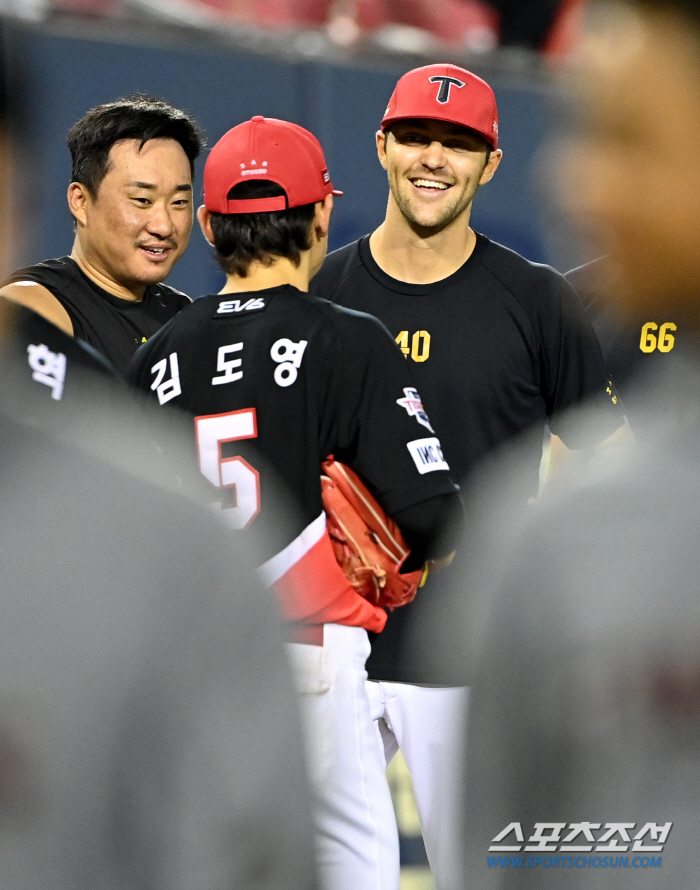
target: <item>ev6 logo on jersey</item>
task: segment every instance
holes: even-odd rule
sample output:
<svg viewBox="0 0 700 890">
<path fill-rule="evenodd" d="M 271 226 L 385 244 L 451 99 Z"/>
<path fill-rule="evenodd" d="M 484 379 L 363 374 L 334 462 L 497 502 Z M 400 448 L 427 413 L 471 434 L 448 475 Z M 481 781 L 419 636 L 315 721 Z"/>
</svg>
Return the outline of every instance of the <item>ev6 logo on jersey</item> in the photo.
<svg viewBox="0 0 700 890">
<path fill-rule="evenodd" d="M 263 298 L 251 298 L 242 303 L 240 299 L 225 300 L 219 303 L 216 313 L 218 315 L 228 314 L 246 311 L 251 311 L 265 309 L 266 305 Z"/>
<path fill-rule="evenodd" d="M 275 382 L 282 387 L 288 387 L 296 381 L 303 356 L 308 341 L 300 340 L 297 344 L 287 338 L 281 338 L 273 344 L 270 354 L 273 361 L 280 363 L 274 373 Z"/>
</svg>

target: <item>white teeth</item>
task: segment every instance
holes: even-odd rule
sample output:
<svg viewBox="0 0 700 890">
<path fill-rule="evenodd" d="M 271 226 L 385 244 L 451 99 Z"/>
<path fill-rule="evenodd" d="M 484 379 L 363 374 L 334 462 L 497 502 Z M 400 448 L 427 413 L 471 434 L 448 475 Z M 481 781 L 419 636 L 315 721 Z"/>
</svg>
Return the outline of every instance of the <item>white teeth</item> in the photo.
<svg viewBox="0 0 700 890">
<path fill-rule="evenodd" d="M 441 190 L 446 190 L 449 186 L 445 183 L 434 181 L 422 179 L 413 180 L 413 184 L 419 187 L 430 188 Z"/>
</svg>

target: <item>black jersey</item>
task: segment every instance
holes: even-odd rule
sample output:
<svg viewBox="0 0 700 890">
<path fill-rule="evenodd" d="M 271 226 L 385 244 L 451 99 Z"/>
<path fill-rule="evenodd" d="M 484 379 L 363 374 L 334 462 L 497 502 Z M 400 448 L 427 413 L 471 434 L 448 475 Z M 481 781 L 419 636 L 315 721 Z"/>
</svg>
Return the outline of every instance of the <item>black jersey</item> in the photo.
<svg viewBox="0 0 700 890">
<path fill-rule="evenodd" d="M 167 285 L 159 284 L 148 286 L 141 301 L 130 301 L 112 295 L 93 282 L 70 256 L 56 258 L 18 270 L 5 280 L 4 285 L 25 281 L 30 281 L 43 286 L 61 303 L 71 319 L 74 336 L 88 343 L 109 360 L 117 370 L 124 371 L 135 350 L 181 309 L 192 301 L 185 294 Z"/>
<path fill-rule="evenodd" d="M 607 271 L 603 260 L 597 260 L 568 272 L 565 277 L 576 290 L 585 306 L 601 347 L 604 361 L 623 403 L 625 412 L 634 428 L 637 412 L 647 406 L 640 396 L 645 390 L 635 385 L 638 377 L 649 374 L 662 375 L 674 352 L 697 348 L 694 337 L 679 317 L 638 315 L 636 319 L 619 319 L 605 292 L 609 286 L 605 278 Z M 662 379 L 669 379 L 665 374 Z"/>
<path fill-rule="evenodd" d="M 387 331 L 376 319 L 341 308 L 287 285 L 250 293 L 207 296 L 199 299 L 170 322 L 136 353 L 127 377 L 140 388 L 152 392 L 161 405 L 176 405 L 194 415 L 199 468 L 216 488 L 224 516 L 234 528 L 255 530 L 255 517 L 270 503 L 268 474 L 261 470 L 261 457 L 274 478 L 284 479 L 298 509 L 286 551 L 266 554 L 266 579 L 275 581 L 326 532 L 320 485 L 320 462 L 330 455 L 354 468 L 389 514 L 437 496 L 455 492 L 439 442 L 422 407 L 405 363 Z"/>
<path fill-rule="evenodd" d="M 595 399 L 610 416 L 609 431 L 614 430 L 623 420 L 612 400 L 608 378 L 596 338 L 581 304 L 563 277 L 552 268 L 533 263 L 478 234 L 475 250 L 465 264 L 447 279 L 424 285 L 408 284 L 394 279 L 382 271 L 372 257 L 367 236 L 330 254 L 313 282 L 314 291 L 336 303 L 375 315 L 387 326 L 408 359 L 428 413 L 440 432 L 446 458 L 457 480 L 463 478 L 488 452 L 529 428 L 546 423 L 572 447 L 579 445 L 561 418 L 561 412 L 584 399 Z M 532 485 L 536 491 L 540 454 L 537 450 L 532 456 Z"/>
<path fill-rule="evenodd" d="M 585 399 L 597 401 L 607 421 L 601 426 L 610 432 L 622 423 L 594 332 L 574 291 L 556 270 L 532 262 L 478 234 L 476 246 L 468 261 L 452 275 L 440 281 L 422 285 L 404 283 L 383 272 L 371 256 L 368 235 L 330 254 L 312 284 L 315 292 L 342 305 L 373 314 L 386 325 L 404 353 L 421 392 L 425 408 L 440 434 L 446 459 L 459 482 L 493 449 L 536 425 L 544 426 L 545 422 L 572 447 L 583 444 L 568 428 L 560 412 Z M 419 602 L 392 613 L 384 633 L 374 641 L 368 669 L 374 679 L 433 683 L 434 678 L 415 665 L 410 653 L 403 651 L 408 624 L 419 606 Z M 531 493 L 537 492 L 542 443 L 532 436 L 528 441 L 530 450 Z M 442 584 L 439 576 L 429 580 L 424 599 L 433 584 Z M 448 569 L 444 578 L 458 569 Z"/>
<path fill-rule="evenodd" d="M 0 337 L 0 397 L 6 412 L 12 410 L 23 422 L 38 425 L 45 429 L 68 427 L 75 418 L 90 410 L 85 400 L 90 398 L 89 391 L 93 383 L 98 387 L 100 403 L 104 401 L 107 393 L 115 391 L 122 393 L 126 390 L 123 382 L 103 357 L 90 347 L 71 337 L 32 310 L 0 297 L 0 309 L 2 333 Z"/>
</svg>

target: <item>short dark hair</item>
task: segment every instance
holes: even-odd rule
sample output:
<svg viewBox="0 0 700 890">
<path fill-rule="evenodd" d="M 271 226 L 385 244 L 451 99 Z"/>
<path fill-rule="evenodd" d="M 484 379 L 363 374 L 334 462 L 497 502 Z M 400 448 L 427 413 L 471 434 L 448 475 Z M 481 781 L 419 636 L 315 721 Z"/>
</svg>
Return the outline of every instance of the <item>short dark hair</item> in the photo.
<svg viewBox="0 0 700 890">
<path fill-rule="evenodd" d="M 71 181 L 82 183 L 94 198 L 108 170 L 110 150 L 116 142 L 126 139 L 141 139 L 141 147 L 150 140 L 158 138 L 168 138 L 177 141 L 182 147 L 189 160 L 191 173 L 194 177 L 194 161 L 204 146 L 203 134 L 195 121 L 184 112 L 159 99 L 143 94 L 134 94 L 90 109 L 70 130 L 67 140 L 72 159 Z"/>
<path fill-rule="evenodd" d="M 246 277 L 251 263 L 255 261 L 271 266 L 276 258 L 287 258 L 298 268 L 301 260 L 301 252 L 311 248 L 311 225 L 314 215 L 315 203 L 284 210 L 253 213 L 230 214 L 210 213 L 217 260 L 226 273 Z M 226 196 L 231 199 L 243 199 L 285 196 L 284 190 L 274 182 L 267 180 L 253 180 L 235 185 Z"/>
</svg>

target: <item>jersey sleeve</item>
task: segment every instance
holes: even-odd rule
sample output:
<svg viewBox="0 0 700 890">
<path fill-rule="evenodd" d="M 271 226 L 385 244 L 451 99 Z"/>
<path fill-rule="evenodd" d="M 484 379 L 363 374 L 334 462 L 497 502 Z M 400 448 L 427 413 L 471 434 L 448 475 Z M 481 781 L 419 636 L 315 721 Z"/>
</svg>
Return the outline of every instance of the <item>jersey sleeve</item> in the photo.
<svg viewBox="0 0 700 890">
<path fill-rule="evenodd" d="M 582 403 L 595 411 L 597 421 L 595 425 L 597 441 L 604 438 L 620 426 L 624 419 L 617 395 L 605 366 L 598 340 L 579 298 L 564 278 L 557 273 L 550 273 L 548 284 L 550 300 L 546 301 L 549 317 L 541 319 L 543 351 L 542 357 L 544 394 L 550 427 L 569 447 L 577 448 L 596 443 L 581 440 L 565 416 L 566 410 Z"/>
<path fill-rule="evenodd" d="M 333 366 L 325 396 L 328 403 L 321 415 L 329 418 L 321 437 L 329 452 L 356 471 L 389 514 L 435 496 L 456 491 L 443 455 L 439 438 L 424 410 L 404 359 L 387 329 L 370 315 L 338 309 L 335 343 L 328 345 L 333 351 Z"/>
</svg>

